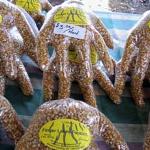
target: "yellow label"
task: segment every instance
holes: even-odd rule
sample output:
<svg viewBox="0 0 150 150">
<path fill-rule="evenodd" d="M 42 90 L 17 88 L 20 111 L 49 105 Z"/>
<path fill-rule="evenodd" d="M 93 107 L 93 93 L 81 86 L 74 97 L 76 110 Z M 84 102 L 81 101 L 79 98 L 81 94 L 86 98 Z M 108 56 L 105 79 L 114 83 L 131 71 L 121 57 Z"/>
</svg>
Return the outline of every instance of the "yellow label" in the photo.
<svg viewBox="0 0 150 150">
<path fill-rule="evenodd" d="M 88 127 L 84 124 L 78 121 L 76 121 L 72 119 L 57 119 L 59 120 L 55 120 L 47 122 L 45 125 L 43 125 L 39 132 L 39 140 L 46 146 L 52 149 L 57 150 L 83 150 L 89 146 L 91 142 L 91 135 Z"/>
<path fill-rule="evenodd" d="M 40 0 L 16 0 L 16 5 L 21 7 L 25 9 L 26 11 L 31 12 L 37 12 L 41 11 L 42 8 L 41 7 Z"/>
<path fill-rule="evenodd" d="M 98 55 L 96 50 L 94 46 L 91 46 L 91 53 L 90 58 L 91 56 L 91 62 L 92 64 L 96 64 L 98 60 Z"/>
<path fill-rule="evenodd" d="M 62 8 L 57 11 L 54 17 L 54 21 L 57 22 L 72 24 L 77 25 L 87 25 L 88 21 L 87 22 L 87 18 L 84 12 L 81 10 L 74 7 L 68 7 L 66 8 Z"/>
<path fill-rule="evenodd" d="M 2 23 L 3 19 L 3 18 L 0 14 L 0 23 Z"/>
<path fill-rule="evenodd" d="M 0 22 L 1 24 L 3 19 L 1 15 L 0 14 Z"/>
<path fill-rule="evenodd" d="M 150 20 L 147 24 L 150 29 Z"/>
<path fill-rule="evenodd" d="M 98 55 L 96 50 L 95 50 L 94 46 L 91 46 L 91 55 L 90 53 L 91 62 L 93 65 L 97 63 L 98 59 Z M 77 58 L 77 54 L 75 50 L 69 50 L 69 60 L 73 62 L 79 63 L 80 61 L 78 57 Z"/>
</svg>

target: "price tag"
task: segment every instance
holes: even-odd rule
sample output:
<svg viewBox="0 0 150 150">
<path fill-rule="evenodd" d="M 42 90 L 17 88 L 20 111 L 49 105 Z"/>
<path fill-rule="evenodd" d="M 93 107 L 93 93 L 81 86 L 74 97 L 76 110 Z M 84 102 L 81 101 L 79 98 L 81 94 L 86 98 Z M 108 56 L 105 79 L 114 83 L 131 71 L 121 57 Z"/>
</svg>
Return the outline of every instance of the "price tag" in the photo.
<svg viewBox="0 0 150 150">
<path fill-rule="evenodd" d="M 63 23 L 55 23 L 54 33 L 57 34 L 65 35 L 71 37 L 79 39 L 84 39 L 85 38 L 86 28 L 81 27 L 69 24 Z"/>
</svg>

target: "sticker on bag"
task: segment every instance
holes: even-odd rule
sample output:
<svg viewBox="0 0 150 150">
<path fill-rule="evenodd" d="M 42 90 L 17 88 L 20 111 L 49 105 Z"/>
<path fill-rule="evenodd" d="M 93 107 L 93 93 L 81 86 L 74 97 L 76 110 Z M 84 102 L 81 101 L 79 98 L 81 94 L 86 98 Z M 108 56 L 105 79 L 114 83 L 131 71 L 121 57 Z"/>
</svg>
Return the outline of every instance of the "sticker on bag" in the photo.
<svg viewBox="0 0 150 150">
<path fill-rule="evenodd" d="M 0 14 L 0 25 L 2 23 L 3 19 L 3 18 Z"/>
<path fill-rule="evenodd" d="M 86 28 L 81 27 L 69 24 L 63 23 L 55 23 L 54 32 L 56 34 L 64 35 L 67 36 L 79 39 L 84 39 L 85 38 Z"/>
<path fill-rule="evenodd" d="M 57 11 L 54 17 L 54 22 L 58 22 L 70 24 L 79 25 L 87 25 L 88 23 L 87 18 L 84 12 L 81 10 L 77 8 L 73 7 L 68 7 L 66 8 L 62 8 Z"/>
<path fill-rule="evenodd" d="M 16 5 L 21 7 L 25 9 L 26 11 L 31 12 L 40 12 L 42 8 L 41 7 L 40 0 L 17 0 L 16 3 Z"/>
<path fill-rule="evenodd" d="M 96 50 L 94 46 L 92 44 L 91 49 L 90 57 L 91 61 L 91 62 L 93 65 L 97 63 L 98 59 L 98 55 Z M 80 61 L 77 55 L 76 51 L 71 49 L 70 51 L 69 49 L 69 60 L 76 63 L 80 63 Z"/>
<path fill-rule="evenodd" d="M 147 24 L 150 29 L 150 20 Z"/>
<path fill-rule="evenodd" d="M 60 119 L 56 120 L 50 121 L 43 125 L 39 132 L 39 139 L 43 144 L 49 148 L 56 150 L 83 150 L 89 146 L 91 142 L 91 136 L 89 128 L 84 124 L 78 121 L 71 119 Z"/>
</svg>

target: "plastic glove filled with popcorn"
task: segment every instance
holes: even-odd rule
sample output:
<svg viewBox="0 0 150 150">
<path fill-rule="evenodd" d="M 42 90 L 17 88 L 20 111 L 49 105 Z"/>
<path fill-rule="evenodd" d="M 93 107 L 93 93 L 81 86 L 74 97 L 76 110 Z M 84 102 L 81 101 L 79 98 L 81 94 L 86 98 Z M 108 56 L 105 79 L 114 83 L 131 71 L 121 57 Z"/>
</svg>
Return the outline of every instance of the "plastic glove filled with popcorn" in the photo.
<svg viewBox="0 0 150 150">
<path fill-rule="evenodd" d="M 36 37 L 38 33 L 38 30 L 36 26 L 30 16 L 25 12 L 21 10 L 14 5 L 9 2 L 2 0 L 0 0 L 0 52 L 0 94 L 4 96 L 5 84 L 5 78 L 8 77 L 13 80 L 17 80 L 20 85 L 22 90 L 25 95 L 29 95 L 33 94 L 33 89 L 28 75 L 20 58 L 23 54 L 27 54 L 30 57 L 36 62 Z"/>
<path fill-rule="evenodd" d="M 124 53 L 122 59 L 117 68 L 115 86 L 117 91 L 119 95 L 121 95 L 124 88 L 125 81 L 125 77 L 127 72 L 130 71 L 131 77 L 131 92 L 134 100 L 137 105 L 142 106 L 145 104 L 143 98 L 143 91 L 142 89 L 143 81 L 145 78 L 150 79 L 150 11 L 147 11 L 143 16 L 133 28 L 130 32 L 127 40 Z"/>
<path fill-rule="evenodd" d="M 53 79 L 58 76 L 59 80 L 59 88 L 58 95 L 59 99 L 69 97 L 70 91 L 71 81 L 76 80 L 79 84 L 84 95 L 85 101 L 93 106 L 97 105 L 96 104 L 95 97 L 92 83 L 94 79 L 98 80 L 98 81 L 101 86 L 108 94 L 115 103 L 118 103 L 119 101 L 118 95 L 116 94 L 112 84 L 108 77 L 105 74 L 99 67 L 98 65 L 93 66 L 91 62 L 90 55 L 92 52 L 93 47 L 97 55 L 102 61 L 105 67 L 111 75 L 114 73 L 114 62 L 108 53 L 107 46 L 111 48 L 113 47 L 112 40 L 108 32 L 102 22 L 92 13 L 88 10 L 86 8 L 82 2 L 75 0 L 77 1 L 68 1 L 59 6 L 54 7 L 47 15 L 46 19 L 40 31 L 38 38 L 38 59 L 39 65 L 44 72 L 44 91 L 45 99 L 51 99 L 52 97 L 54 83 Z M 73 50 L 78 58 L 78 62 L 73 64 L 74 66 L 70 63 L 69 56 L 70 55 L 69 50 Z M 53 54 L 49 59 L 48 46 L 49 44 L 55 49 Z"/>
<path fill-rule="evenodd" d="M 63 149 L 74 150 L 101 150 L 97 146 L 96 142 L 96 138 L 101 136 L 106 143 L 114 150 L 128 150 L 128 147 L 123 138 L 120 134 L 108 119 L 101 113 L 95 108 L 83 102 L 71 99 L 63 99 L 61 100 L 49 101 L 40 106 L 33 118 L 26 132 L 16 146 L 16 150 L 35 150 L 33 149 L 42 150 L 59 150 Z"/>
<path fill-rule="evenodd" d="M 8 137 L 16 144 L 20 139 L 24 133 L 24 127 L 18 117 L 15 111 L 7 99 L 2 96 L 0 96 L 0 128 L 2 128 Z"/>
</svg>

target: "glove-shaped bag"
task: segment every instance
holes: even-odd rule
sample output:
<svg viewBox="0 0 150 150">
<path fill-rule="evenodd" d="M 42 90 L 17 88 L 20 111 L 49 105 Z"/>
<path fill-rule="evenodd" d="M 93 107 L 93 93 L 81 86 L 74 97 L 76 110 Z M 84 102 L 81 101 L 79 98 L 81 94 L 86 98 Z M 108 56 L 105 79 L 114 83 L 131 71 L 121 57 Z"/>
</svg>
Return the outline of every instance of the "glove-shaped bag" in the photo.
<svg viewBox="0 0 150 150">
<path fill-rule="evenodd" d="M 83 102 L 70 99 L 63 99 L 61 100 L 50 101 L 41 105 L 33 117 L 28 129 L 27 129 L 25 134 L 22 136 L 21 140 L 17 143 L 16 150 L 32 150 L 36 149 L 43 150 L 56 150 L 67 149 L 72 150 L 76 149 L 89 150 L 99 150 L 96 144 L 95 140 L 97 136 L 101 136 L 107 144 L 109 144 L 112 149 L 117 150 L 128 150 L 128 147 L 121 135 L 107 118 L 95 108 Z"/>
<path fill-rule="evenodd" d="M 45 99 L 51 99 L 52 97 L 54 82 L 54 78 L 58 77 L 59 81 L 59 85 L 58 98 L 68 98 L 70 94 L 71 81 L 76 80 L 79 84 L 84 95 L 84 100 L 93 106 L 97 105 L 96 104 L 95 97 L 92 83 L 94 79 L 97 79 L 100 84 L 108 94 L 115 103 L 119 102 L 118 96 L 116 93 L 110 80 L 100 68 L 98 68 L 98 65 L 92 66 L 90 54 L 94 46 L 95 53 L 98 55 L 98 59 L 102 60 L 103 64 L 110 74 L 114 74 L 114 62 L 108 53 L 107 46 L 111 48 L 113 47 L 112 40 L 108 32 L 105 27 L 102 23 L 93 13 L 86 9 L 83 3 L 79 1 L 68 1 L 60 5 L 55 7 L 48 13 L 45 21 L 40 31 L 38 38 L 38 62 L 40 67 L 44 72 L 44 77 L 43 82 Z M 75 63 L 72 67 L 72 60 L 69 59 L 70 54 L 70 50 L 73 50 L 78 59 L 78 63 Z M 55 48 L 55 53 L 49 58 L 48 48 L 48 44 Z"/>
<path fill-rule="evenodd" d="M 125 82 L 125 77 L 127 72 L 130 71 L 131 77 L 131 92 L 134 100 L 137 105 L 142 106 L 145 104 L 143 98 L 143 91 L 142 89 L 143 81 L 145 78 L 150 79 L 150 11 L 147 11 L 134 27 L 131 30 L 127 39 L 124 53 L 120 63 L 119 64 L 117 68 L 118 68 L 116 72 L 116 79 L 115 84 L 116 90 L 119 95 L 121 95 L 123 91 Z"/>
</svg>

